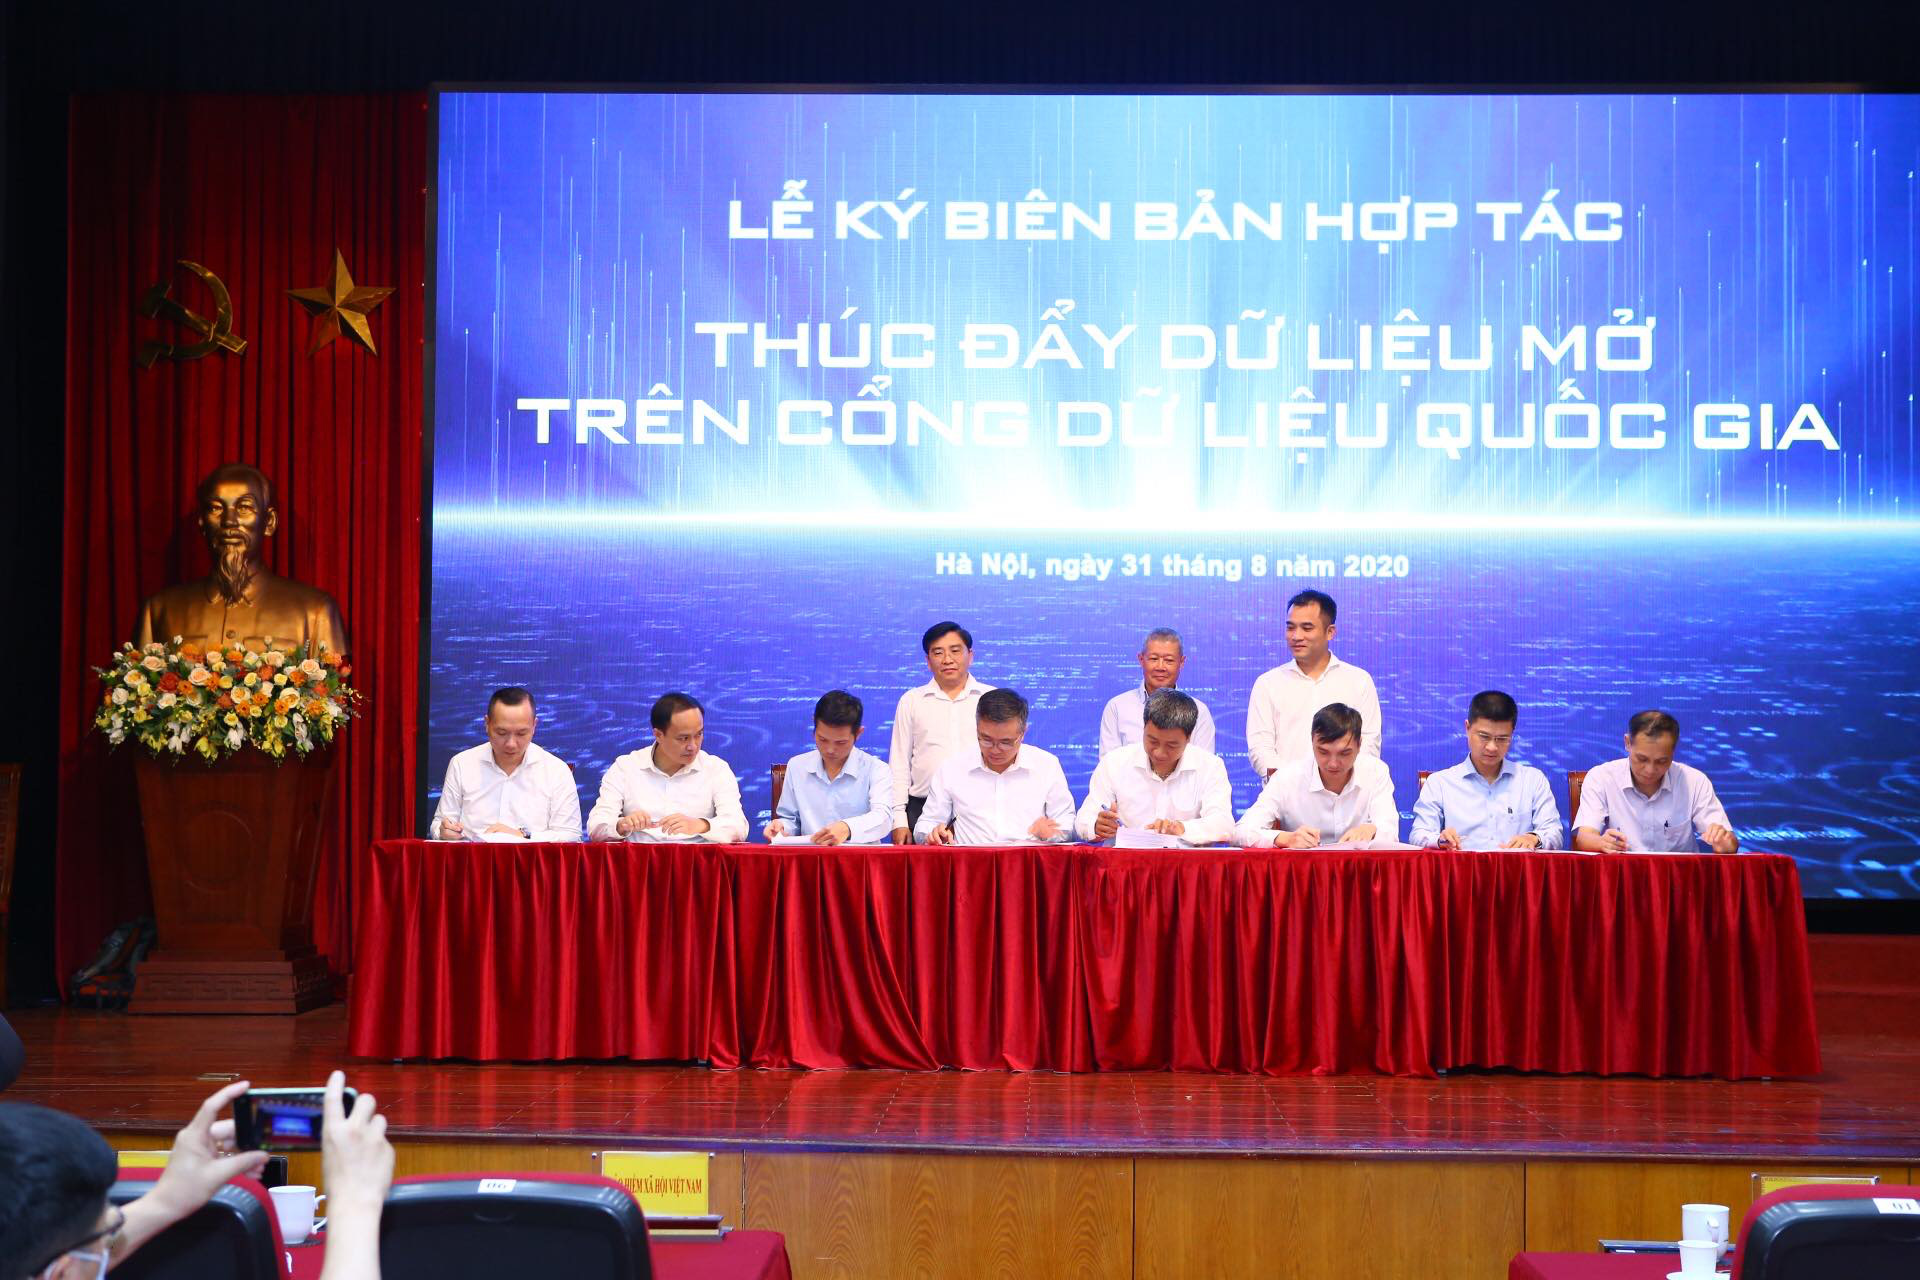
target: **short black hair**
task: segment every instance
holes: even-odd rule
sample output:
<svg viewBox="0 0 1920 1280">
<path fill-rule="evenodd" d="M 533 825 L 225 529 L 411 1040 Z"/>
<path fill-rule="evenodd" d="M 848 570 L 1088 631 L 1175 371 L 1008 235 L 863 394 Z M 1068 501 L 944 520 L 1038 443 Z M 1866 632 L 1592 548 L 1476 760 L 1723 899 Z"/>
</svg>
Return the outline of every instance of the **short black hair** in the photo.
<svg viewBox="0 0 1920 1280">
<path fill-rule="evenodd" d="M 863 724 L 863 704 L 859 698 L 843 690 L 835 689 L 823 695 L 816 703 L 813 714 L 814 723 L 859 730 Z"/>
<path fill-rule="evenodd" d="M 117 1178 L 117 1158 L 107 1142 L 76 1117 L 34 1104 L 0 1102 L 0 1280 L 23 1280 L 41 1271 L 92 1234 L 107 1204 L 107 1194 Z"/>
<path fill-rule="evenodd" d="M 1664 710 L 1650 709 L 1639 712 L 1630 718 L 1627 737 L 1649 736 L 1653 737 L 1672 736 L 1677 741 L 1680 734 L 1680 727 L 1676 718 Z"/>
<path fill-rule="evenodd" d="M 1467 721 L 1484 720 L 1496 723 L 1517 723 L 1518 706 L 1511 696 L 1499 690 L 1487 690 L 1476 694 L 1469 703 Z"/>
<path fill-rule="evenodd" d="M 668 729 L 674 716 L 688 709 L 704 712 L 702 704 L 694 697 L 683 692 L 674 691 L 665 694 L 655 701 L 650 711 L 650 724 L 655 731 L 663 732 Z"/>
<path fill-rule="evenodd" d="M 1332 626 L 1337 620 L 1337 604 L 1329 594 L 1315 589 L 1304 589 L 1292 596 L 1288 602 L 1288 610 L 1310 604 L 1318 606 L 1326 623 Z"/>
<path fill-rule="evenodd" d="M 1191 736 L 1198 722 L 1198 704 L 1191 696 L 1173 688 L 1164 688 L 1155 692 L 1145 700 L 1142 722 L 1163 730 L 1178 731 Z"/>
<path fill-rule="evenodd" d="M 1311 731 L 1314 739 L 1321 742 L 1334 742 L 1351 735 L 1359 740 L 1363 732 L 1363 718 L 1359 710 L 1338 702 L 1328 704 L 1317 711 L 1312 718 Z"/>
<path fill-rule="evenodd" d="M 1028 720 L 1029 708 L 1027 700 L 1011 689 L 997 688 L 982 694 L 976 707 L 976 721 L 1001 723 L 1017 719 L 1024 726 Z"/>
<path fill-rule="evenodd" d="M 488 718 L 496 706 L 515 707 L 526 704 L 537 716 L 537 709 L 533 709 L 533 697 L 528 689 L 517 686 L 508 686 L 495 690 L 490 696 L 487 708 Z"/>
<path fill-rule="evenodd" d="M 956 622 L 949 620 L 936 623 L 925 631 L 922 638 L 923 653 L 928 653 L 936 641 L 951 633 L 957 633 L 968 651 L 972 650 L 974 646 L 973 638 L 970 632 Z"/>
</svg>

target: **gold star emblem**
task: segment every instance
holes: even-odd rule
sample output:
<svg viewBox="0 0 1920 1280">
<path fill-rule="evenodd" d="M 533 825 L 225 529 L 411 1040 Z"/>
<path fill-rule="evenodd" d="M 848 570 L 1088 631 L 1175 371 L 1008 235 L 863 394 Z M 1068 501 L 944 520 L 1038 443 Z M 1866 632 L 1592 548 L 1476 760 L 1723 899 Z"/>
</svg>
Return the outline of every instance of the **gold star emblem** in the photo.
<svg viewBox="0 0 1920 1280">
<path fill-rule="evenodd" d="M 394 290 L 390 287 L 369 287 L 355 286 L 340 251 L 336 248 L 332 284 L 287 291 L 288 295 L 315 317 L 308 352 L 310 356 L 337 337 L 344 335 L 360 343 L 371 353 L 377 355 L 366 317 Z"/>
</svg>

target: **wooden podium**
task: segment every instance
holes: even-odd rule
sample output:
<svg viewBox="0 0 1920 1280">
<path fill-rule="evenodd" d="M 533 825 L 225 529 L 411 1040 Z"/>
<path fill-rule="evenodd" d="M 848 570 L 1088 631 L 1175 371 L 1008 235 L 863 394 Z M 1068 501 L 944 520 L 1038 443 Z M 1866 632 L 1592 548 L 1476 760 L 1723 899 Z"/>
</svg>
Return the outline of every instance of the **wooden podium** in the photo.
<svg viewBox="0 0 1920 1280">
<path fill-rule="evenodd" d="M 212 767 L 189 759 L 175 764 L 142 756 L 135 764 L 157 929 L 157 948 L 140 967 L 129 1009 L 135 1013 L 298 1013 L 330 1002 L 328 973 L 311 940 L 313 896 L 321 827 L 332 778 L 334 750 L 277 762 L 249 748 Z"/>
</svg>

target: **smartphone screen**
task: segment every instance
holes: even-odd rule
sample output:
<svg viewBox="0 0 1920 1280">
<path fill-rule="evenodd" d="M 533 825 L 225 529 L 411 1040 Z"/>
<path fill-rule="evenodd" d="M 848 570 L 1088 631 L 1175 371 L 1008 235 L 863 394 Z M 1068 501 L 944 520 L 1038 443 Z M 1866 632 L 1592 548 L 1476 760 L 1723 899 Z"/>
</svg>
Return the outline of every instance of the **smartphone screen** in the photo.
<svg viewBox="0 0 1920 1280">
<path fill-rule="evenodd" d="M 295 1150 L 316 1149 L 320 1146 L 323 1122 L 324 1089 L 261 1089 L 249 1091 L 234 1101 L 236 1145 L 242 1149 Z M 356 1097 L 355 1090 L 347 1089 L 343 1096 L 343 1109 L 351 1111 Z"/>
</svg>

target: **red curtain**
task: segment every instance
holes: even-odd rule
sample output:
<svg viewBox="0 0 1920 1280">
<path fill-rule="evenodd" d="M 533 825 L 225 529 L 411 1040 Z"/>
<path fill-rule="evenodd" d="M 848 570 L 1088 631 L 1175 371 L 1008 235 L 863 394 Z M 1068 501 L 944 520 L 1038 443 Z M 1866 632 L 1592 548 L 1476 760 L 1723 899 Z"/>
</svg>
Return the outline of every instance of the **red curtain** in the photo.
<svg viewBox="0 0 1920 1280">
<path fill-rule="evenodd" d="M 205 574 L 209 558 L 191 520 L 192 493 L 202 475 L 226 460 L 256 463 L 274 482 L 281 526 L 266 550 L 270 568 L 333 594 L 346 621 L 365 717 L 348 728 L 320 864 L 315 940 L 337 970 L 348 964 L 352 857 L 373 838 L 411 831 L 417 718 L 421 528 L 427 103 L 422 95 L 261 97 L 117 95 L 74 99 L 71 116 L 67 450 L 63 513 L 62 700 L 56 958 L 62 977 L 91 957 L 108 928 L 148 909 L 144 853 L 127 748 L 112 756 L 88 727 L 99 693 L 90 669 L 129 637 L 140 599 L 168 584 Z M 136 309 L 149 287 L 168 280 L 181 304 L 210 317 L 214 304 L 202 284 L 174 265 L 179 258 L 202 263 L 227 285 L 244 353 L 136 368 L 142 340 L 191 341 L 191 333 Z M 378 356 L 342 339 L 308 356 L 311 319 L 285 292 L 329 282 L 337 247 L 357 284 L 395 288 L 370 319 Z"/>
</svg>

